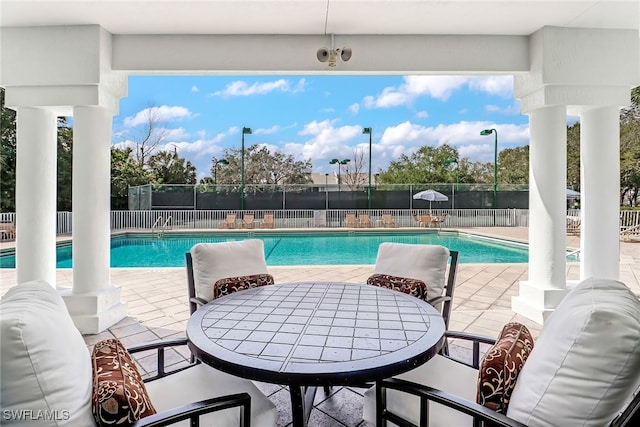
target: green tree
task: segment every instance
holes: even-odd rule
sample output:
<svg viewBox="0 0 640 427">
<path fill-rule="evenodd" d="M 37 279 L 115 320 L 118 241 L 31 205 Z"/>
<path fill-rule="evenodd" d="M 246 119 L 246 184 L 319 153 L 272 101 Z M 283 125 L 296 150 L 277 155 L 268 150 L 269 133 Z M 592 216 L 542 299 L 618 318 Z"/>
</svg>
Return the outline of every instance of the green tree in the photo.
<svg viewBox="0 0 640 427">
<path fill-rule="evenodd" d="M 507 148 L 499 152 L 498 159 L 498 175 L 497 180 L 499 184 L 528 184 L 529 180 L 529 146 L 527 146 L 512 148 Z"/>
<path fill-rule="evenodd" d="M 5 98 L 5 89 L 0 87 L 0 136 L 1 140 L 0 153 L 0 211 L 5 212 L 15 212 L 15 207 L 16 162 L 16 130 L 15 111 L 5 107 L 4 96 Z"/>
<path fill-rule="evenodd" d="M 68 124 L 66 117 L 58 117 L 58 124 L 57 153 L 57 211 L 72 211 L 72 164 L 73 142 L 73 130 Z"/>
<path fill-rule="evenodd" d="M 152 176 L 150 172 L 142 167 L 133 157 L 131 148 L 121 149 L 111 147 L 111 210 L 120 210 L 128 208 L 128 192 L 129 186 L 134 186 L 148 184 L 152 181 Z"/>
<path fill-rule="evenodd" d="M 620 137 L 620 163 L 621 183 L 620 187 L 621 204 L 625 204 L 627 200 L 631 206 L 637 205 L 638 198 L 640 190 L 640 104 L 634 104 L 632 107 L 622 110 L 621 114 Z"/>
<path fill-rule="evenodd" d="M 580 157 L 580 123 L 576 123 L 567 127 L 567 186 L 577 191 L 580 191 L 580 164 L 581 166 Z"/>
<path fill-rule="evenodd" d="M 458 153 L 456 149 L 448 145 L 443 145 L 439 147 L 423 146 L 409 156 L 404 154 L 397 160 L 391 161 L 387 170 L 379 173 L 379 181 L 388 184 L 432 183 L 452 182 L 451 168 L 447 162 L 450 159 L 458 159 Z M 460 177 L 462 178 L 469 175 L 463 170 L 463 165 L 461 161 L 460 165 Z"/>
<path fill-rule="evenodd" d="M 255 144 L 245 149 L 245 183 L 249 185 L 258 184 L 306 184 L 311 182 L 310 176 L 312 169 L 311 160 L 299 161 L 292 156 L 278 151 L 272 152 L 266 147 Z M 228 165 L 218 168 L 217 179 L 218 184 L 239 184 L 241 180 L 241 149 L 226 149 L 223 154 L 223 158 L 228 161 Z M 210 172 L 211 178 L 207 177 L 201 182 L 211 182 L 214 173 L 212 165 Z"/>
<path fill-rule="evenodd" d="M 161 151 L 149 158 L 148 165 L 148 169 L 151 173 L 153 177 L 153 182 L 157 184 L 197 184 L 196 176 L 197 172 L 195 166 L 189 161 L 179 156 L 175 150 L 173 153 Z"/>
</svg>

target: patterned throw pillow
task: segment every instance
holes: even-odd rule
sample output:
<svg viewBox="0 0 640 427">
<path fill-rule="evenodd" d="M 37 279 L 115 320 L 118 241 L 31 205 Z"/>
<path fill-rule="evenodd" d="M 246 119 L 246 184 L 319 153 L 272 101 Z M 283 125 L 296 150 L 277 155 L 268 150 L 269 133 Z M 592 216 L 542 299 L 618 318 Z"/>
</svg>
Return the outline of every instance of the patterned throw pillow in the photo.
<svg viewBox="0 0 640 427">
<path fill-rule="evenodd" d="M 383 274 L 374 274 L 367 279 L 367 284 L 386 288 L 402 292 L 413 296 L 426 301 L 427 295 L 427 286 L 423 281 L 419 280 Z"/>
<path fill-rule="evenodd" d="M 496 342 L 486 354 L 480 366 L 478 378 L 477 403 L 482 405 L 499 413 L 506 414 L 509 402 L 519 374 L 534 346 L 534 341 L 528 329 L 520 323 L 512 322 L 504 326 Z"/>
<path fill-rule="evenodd" d="M 274 284 L 274 278 L 269 274 L 257 274 L 253 275 L 226 278 L 216 281 L 213 287 L 213 298 L 215 299 L 230 294 L 234 292 L 253 288 L 261 286 L 270 285 Z"/>
<path fill-rule="evenodd" d="M 95 346 L 92 355 L 93 379 L 93 388 L 92 407 L 94 416 L 99 426 L 127 426 L 142 418 L 156 413 L 148 395 L 141 376 L 131 356 L 119 340 L 115 339 L 109 339 L 98 342 Z"/>
</svg>

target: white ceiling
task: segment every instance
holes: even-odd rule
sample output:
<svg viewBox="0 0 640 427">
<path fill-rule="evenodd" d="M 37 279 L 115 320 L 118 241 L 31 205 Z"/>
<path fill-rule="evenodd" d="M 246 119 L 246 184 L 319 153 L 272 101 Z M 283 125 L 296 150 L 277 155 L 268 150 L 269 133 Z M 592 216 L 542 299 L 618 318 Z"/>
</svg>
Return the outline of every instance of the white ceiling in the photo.
<svg viewBox="0 0 640 427">
<path fill-rule="evenodd" d="M 545 26 L 638 29 L 640 18 L 640 0 L 584 0 L 548 1 L 526 0 L 254 0 L 46 0 L 0 0 L 0 22 L 2 26 L 29 26 L 99 24 L 113 34 L 308 34 L 312 35 L 331 34 L 477 34 L 528 35 Z"/>
</svg>

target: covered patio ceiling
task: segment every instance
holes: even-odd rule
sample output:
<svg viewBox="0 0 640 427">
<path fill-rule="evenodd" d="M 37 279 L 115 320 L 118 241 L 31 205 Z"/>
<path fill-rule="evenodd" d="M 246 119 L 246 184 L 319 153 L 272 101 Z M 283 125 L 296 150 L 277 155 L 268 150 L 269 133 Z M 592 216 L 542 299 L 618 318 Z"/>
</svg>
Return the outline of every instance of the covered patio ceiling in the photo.
<svg viewBox="0 0 640 427">
<path fill-rule="evenodd" d="M 289 35 L 293 34 L 316 35 L 328 34 L 345 35 L 442 35 L 446 34 L 469 35 L 529 35 L 544 26 L 620 29 L 638 29 L 640 19 L 640 2 L 636 0 L 606 1 L 573 0 L 561 1 L 511 0 L 271 0 L 141 0 L 133 1 L 111 0 L 1 0 L 0 5 L 0 22 L 3 27 L 99 24 L 112 34 L 242 34 Z"/>
</svg>

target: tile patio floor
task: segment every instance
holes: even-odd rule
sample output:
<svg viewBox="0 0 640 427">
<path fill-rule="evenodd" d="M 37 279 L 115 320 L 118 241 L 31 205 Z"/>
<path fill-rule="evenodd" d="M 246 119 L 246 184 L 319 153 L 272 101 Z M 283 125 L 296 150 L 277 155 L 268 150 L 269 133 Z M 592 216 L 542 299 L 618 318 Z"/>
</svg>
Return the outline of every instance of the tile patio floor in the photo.
<svg viewBox="0 0 640 427">
<path fill-rule="evenodd" d="M 122 300 L 128 305 L 128 316 L 101 334 L 84 336 L 86 343 L 90 346 L 102 339 L 115 337 L 129 345 L 183 336 L 189 314 L 186 295 L 186 274 L 184 268 L 112 268 L 111 273 L 111 284 L 121 287 Z M 535 338 L 539 333 L 541 326 L 511 311 L 511 297 L 517 295 L 519 281 L 528 279 L 527 264 L 461 264 L 458 270 L 450 329 L 496 336 L 503 324 L 515 320 L 527 324 Z M 330 396 L 326 397 L 322 391 L 318 391 L 309 425 L 319 427 L 368 426 L 362 419 L 362 389 L 342 387 L 334 387 Z M 329 280 L 351 282 L 363 282 L 372 273 L 373 265 L 357 266 L 328 266 L 268 267 L 277 282 L 312 280 Z M 620 280 L 627 284 L 634 292 L 640 295 L 640 243 L 621 242 Z M 259 386 L 278 406 L 278 426 L 288 426 L 291 420 L 288 390 L 280 386 L 260 383 Z M 476 228 L 460 230 L 475 233 L 509 238 L 515 240 L 527 240 L 528 228 Z M 0 295 L 15 283 L 15 269 L 1 269 L 0 274 Z M 57 287 L 71 286 L 72 278 L 71 269 L 58 269 L 57 274 Z M 567 279 L 579 279 L 579 263 L 569 263 L 567 267 Z M 567 236 L 567 246 L 573 248 L 579 248 L 579 237 Z M 187 351 L 174 354 L 176 361 L 189 356 Z M 141 360 L 143 370 L 149 365 Z M 465 349 L 453 347 L 462 354 Z"/>
</svg>

